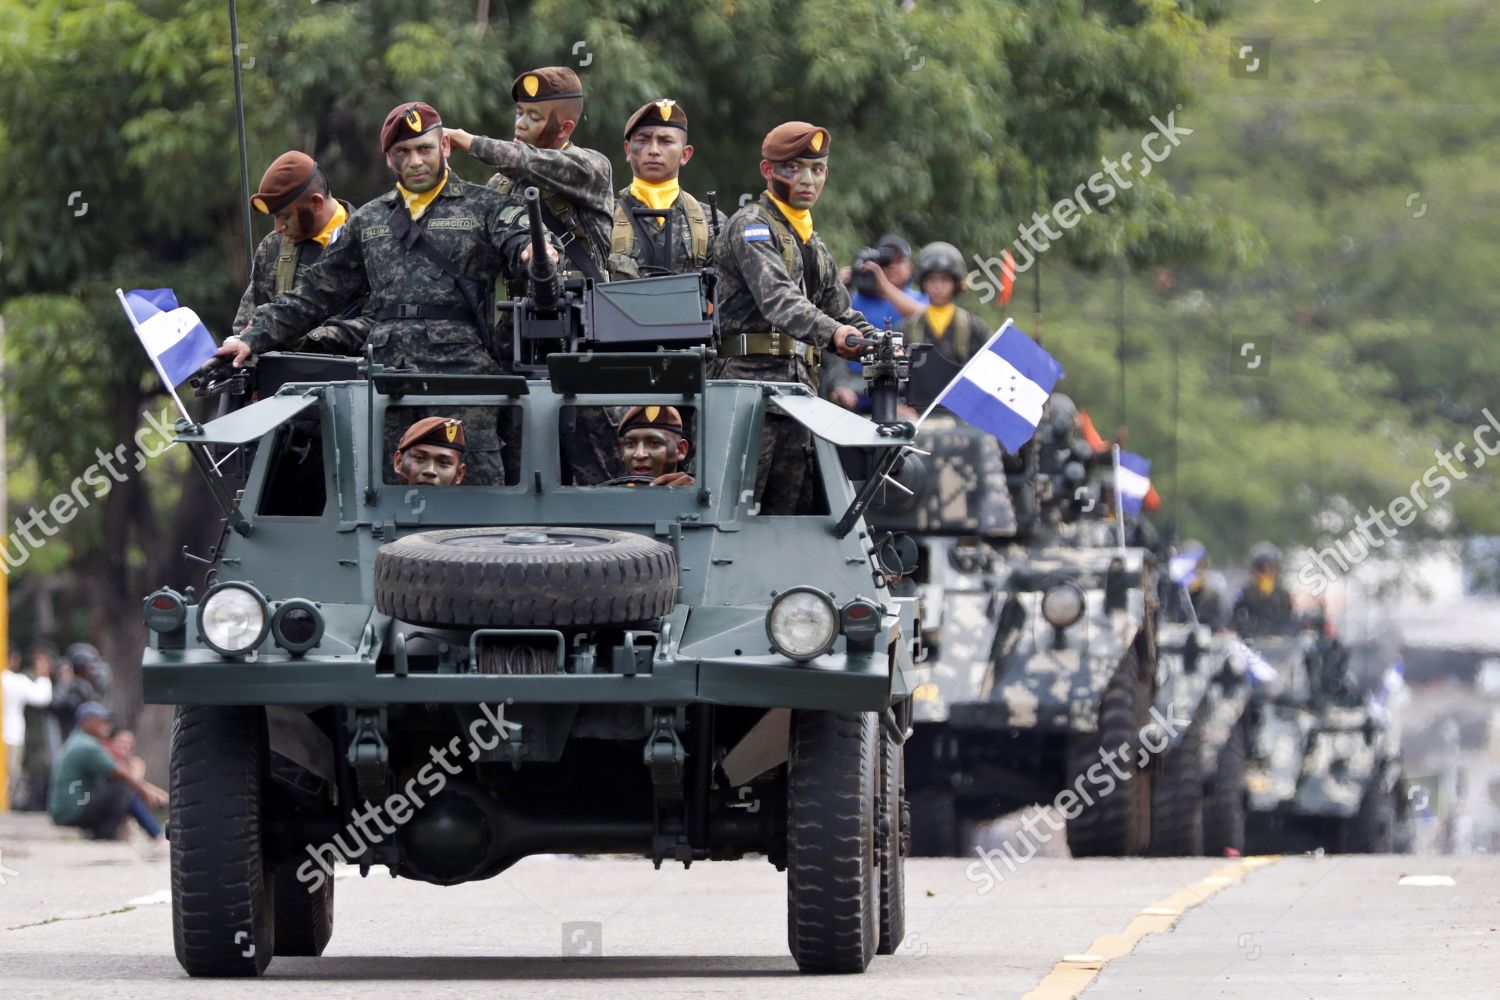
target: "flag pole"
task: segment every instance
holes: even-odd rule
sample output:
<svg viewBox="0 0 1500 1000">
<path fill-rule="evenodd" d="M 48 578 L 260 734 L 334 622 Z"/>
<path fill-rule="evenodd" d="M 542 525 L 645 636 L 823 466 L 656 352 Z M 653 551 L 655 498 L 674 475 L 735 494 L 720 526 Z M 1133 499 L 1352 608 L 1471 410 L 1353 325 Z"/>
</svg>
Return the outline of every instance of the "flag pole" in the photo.
<svg viewBox="0 0 1500 1000">
<path fill-rule="evenodd" d="M 1113 488 L 1116 523 L 1117 546 L 1122 550 L 1126 547 L 1123 516 L 1123 507 L 1120 483 L 1120 447 L 1118 443 L 1113 443 L 1111 447 L 1114 475 L 1114 483 Z"/>
<path fill-rule="evenodd" d="M 192 418 L 158 360 L 148 349 L 147 353 L 151 358 L 152 364 L 182 415 L 189 425 L 197 423 Z M 140 341 L 140 329 L 139 324 L 132 310 L 121 289 L 117 288 L 115 293 Z"/>
<path fill-rule="evenodd" d="M 963 369 L 961 366 L 960 372 L 956 374 L 919 417 L 916 423 L 918 430 L 925 420 L 941 402 L 948 392 L 962 375 Z M 979 350 L 974 352 L 975 357 L 983 351 L 988 349 L 1013 323 L 1013 319 L 1008 317 L 1001 326 L 984 344 Z"/>
</svg>

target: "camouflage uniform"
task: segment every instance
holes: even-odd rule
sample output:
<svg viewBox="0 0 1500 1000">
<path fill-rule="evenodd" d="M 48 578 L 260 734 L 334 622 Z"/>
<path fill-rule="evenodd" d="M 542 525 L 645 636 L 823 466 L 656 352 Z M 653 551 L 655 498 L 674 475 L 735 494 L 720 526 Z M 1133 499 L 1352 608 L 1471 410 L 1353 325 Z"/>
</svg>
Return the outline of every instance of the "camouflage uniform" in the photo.
<svg viewBox="0 0 1500 1000">
<path fill-rule="evenodd" d="M 375 362 L 386 367 L 438 373 L 500 373 L 503 369 L 495 357 L 492 331 L 479 329 L 455 280 L 415 249 L 407 250 L 392 232 L 391 215 L 405 208 L 395 188 L 356 210 L 337 239 L 297 287 L 259 308 L 242 338 L 256 354 L 277 348 L 368 294 L 372 328 L 368 337 Z M 528 240 L 524 208 L 513 199 L 465 182 L 450 173 L 446 183 L 417 224 L 434 247 L 457 263 L 460 272 L 488 288 L 498 279 L 522 280 L 525 273 L 519 257 Z M 500 441 L 492 411 L 472 407 L 460 415 L 468 429 L 470 482 L 500 482 Z M 408 319 L 395 315 L 400 307 L 416 308 L 427 314 Z"/>
<path fill-rule="evenodd" d="M 992 331 L 987 330 L 983 322 L 967 310 L 957 307 L 950 323 L 942 334 L 936 334 L 928 322 L 926 310 L 905 318 L 898 327 L 908 345 L 933 344 L 938 355 L 961 367 L 984 345 Z"/>
<path fill-rule="evenodd" d="M 694 245 L 694 238 L 682 194 L 662 216 L 633 217 L 632 210 L 649 208 L 626 188 L 617 192 L 611 235 L 609 265 L 612 276 L 629 278 L 667 274 L 680 274 L 712 266 L 714 258 L 712 232 L 722 233 L 728 224 L 727 216 L 718 211 L 712 219 L 707 218 L 708 204 L 700 202 L 710 236 L 701 254 Z M 658 223 L 655 219 L 665 217 L 666 223 Z M 664 245 L 669 233 L 671 246 Z"/>
<path fill-rule="evenodd" d="M 828 249 L 815 232 L 804 245 L 766 193 L 759 200 L 740 209 L 723 230 L 714 251 L 719 280 L 716 294 L 721 336 L 721 354 L 712 371 L 712 378 L 799 383 L 817 389 L 815 366 L 839 327 L 850 324 L 869 337 L 878 332 L 850 304 L 849 294 L 837 277 L 837 267 Z M 810 432 L 789 418 L 768 413 L 757 473 L 757 490 L 763 514 L 783 514 L 807 511 L 812 442 Z M 747 345 L 758 351 L 731 355 Z M 763 337 L 771 334 L 769 352 Z M 736 337 L 758 338 L 738 342 Z"/>
<path fill-rule="evenodd" d="M 485 185 L 502 193 L 519 193 L 529 186 L 537 187 L 544 203 L 575 239 L 582 239 L 590 259 L 602 275 L 605 267 L 613 218 L 612 169 L 609 159 L 601 152 L 569 143 L 559 150 L 536 148 L 525 143 L 475 136 L 469 152 L 476 158 L 498 170 Z"/>
<path fill-rule="evenodd" d="M 231 327 L 233 336 L 241 336 L 250 324 L 256 308 L 273 300 L 276 296 L 278 261 L 284 240 L 284 235 L 272 231 L 257 246 L 252 263 L 250 281 L 242 296 Z M 306 343 L 299 342 L 292 345 L 293 349 L 307 349 L 326 353 L 357 354 L 362 348 L 373 322 L 368 316 L 361 315 L 366 301 L 361 300 L 352 304 L 338 317 L 329 319 L 306 335 Z M 327 250 L 315 240 L 309 239 L 295 243 L 297 259 L 294 284 L 302 284 L 309 269 Z M 348 202 L 338 200 L 351 218 L 355 209 Z"/>
</svg>

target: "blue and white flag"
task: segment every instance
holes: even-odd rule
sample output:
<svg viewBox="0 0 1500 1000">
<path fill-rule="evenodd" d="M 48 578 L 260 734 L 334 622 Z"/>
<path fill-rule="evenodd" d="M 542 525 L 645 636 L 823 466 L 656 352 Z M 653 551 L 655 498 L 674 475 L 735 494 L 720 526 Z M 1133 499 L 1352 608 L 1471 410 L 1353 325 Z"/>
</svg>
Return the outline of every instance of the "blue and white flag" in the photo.
<svg viewBox="0 0 1500 1000">
<path fill-rule="evenodd" d="M 1169 563 L 1169 576 L 1174 583 L 1181 587 L 1188 587 L 1197 582 L 1199 565 L 1206 553 L 1204 546 L 1195 546 L 1171 556 Z"/>
<path fill-rule="evenodd" d="M 194 311 L 178 304 L 172 289 L 138 289 L 120 294 L 121 302 L 138 336 L 158 371 L 171 389 L 183 382 L 214 355 L 218 345 Z"/>
<path fill-rule="evenodd" d="M 1008 451 L 1015 453 L 1032 437 L 1041 418 L 1043 407 L 1063 371 L 1059 363 L 1008 319 L 990 340 L 960 371 L 935 402 L 976 427 L 996 436 Z"/>
<path fill-rule="evenodd" d="M 1151 482 L 1149 477 L 1150 461 L 1139 455 L 1122 449 L 1119 453 L 1119 464 L 1117 472 L 1117 486 L 1123 511 L 1127 514 L 1139 515 L 1144 499 L 1151 489 Z"/>
</svg>

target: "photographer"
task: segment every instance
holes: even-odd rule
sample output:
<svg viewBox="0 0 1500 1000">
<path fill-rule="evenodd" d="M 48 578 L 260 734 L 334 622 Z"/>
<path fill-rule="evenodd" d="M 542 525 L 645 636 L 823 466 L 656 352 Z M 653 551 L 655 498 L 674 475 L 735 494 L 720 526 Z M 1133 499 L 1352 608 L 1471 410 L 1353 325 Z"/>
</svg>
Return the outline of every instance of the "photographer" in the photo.
<svg viewBox="0 0 1500 1000">
<path fill-rule="evenodd" d="M 851 289 L 851 305 L 878 330 L 898 329 L 906 318 L 921 313 L 928 304 L 927 296 L 910 285 L 913 272 L 910 244 L 900 236 L 889 234 L 881 237 L 874 248 L 865 248 L 856 253 L 854 266 L 840 269 L 840 281 Z M 847 400 L 850 391 L 844 390 L 835 396 L 830 382 L 830 399 L 857 412 L 868 412 L 869 402 L 863 390 L 862 365 L 851 360 L 847 365 L 850 374 L 849 383 L 859 387 L 852 407 Z"/>
</svg>

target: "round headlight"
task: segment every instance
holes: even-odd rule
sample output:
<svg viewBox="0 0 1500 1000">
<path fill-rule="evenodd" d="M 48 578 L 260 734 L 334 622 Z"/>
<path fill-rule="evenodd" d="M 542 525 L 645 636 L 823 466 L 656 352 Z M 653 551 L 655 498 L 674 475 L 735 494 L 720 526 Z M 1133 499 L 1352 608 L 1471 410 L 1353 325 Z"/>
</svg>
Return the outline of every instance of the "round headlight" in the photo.
<svg viewBox="0 0 1500 1000">
<path fill-rule="evenodd" d="M 1042 596 L 1041 609 L 1044 618 L 1056 628 L 1065 628 L 1071 626 L 1082 617 L 1086 602 L 1084 593 L 1076 584 L 1069 582 L 1052 585 Z"/>
<path fill-rule="evenodd" d="M 263 640 L 267 630 L 267 618 L 265 601 L 256 591 L 242 585 L 226 584 L 207 594 L 199 610 L 199 628 L 204 641 L 212 648 L 223 655 L 236 656 L 249 652 Z"/>
<path fill-rule="evenodd" d="M 324 620 L 319 610 L 312 602 L 299 598 L 286 601 L 280 605 L 271 617 L 271 632 L 277 645 L 295 655 L 304 653 L 320 643 L 324 630 Z"/>
<path fill-rule="evenodd" d="M 767 633 L 776 650 L 787 657 L 802 660 L 811 659 L 831 649 L 837 634 L 837 613 L 831 600 L 822 592 L 812 588 L 793 588 L 776 597 L 767 616 Z"/>
</svg>

